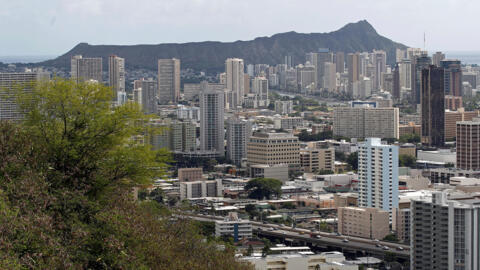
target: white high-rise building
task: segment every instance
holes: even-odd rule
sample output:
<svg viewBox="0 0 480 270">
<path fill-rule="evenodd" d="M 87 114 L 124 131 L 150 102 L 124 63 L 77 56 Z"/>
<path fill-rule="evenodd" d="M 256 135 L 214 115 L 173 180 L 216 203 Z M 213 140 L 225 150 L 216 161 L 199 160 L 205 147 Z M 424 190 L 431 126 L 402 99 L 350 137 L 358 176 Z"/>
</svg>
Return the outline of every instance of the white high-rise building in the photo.
<svg viewBox="0 0 480 270">
<path fill-rule="evenodd" d="M 208 151 L 216 151 L 221 156 L 225 156 L 224 136 L 225 138 L 224 121 L 224 93 L 221 91 L 210 90 L 201 91 L 199 98 L 200 102 L 200 134 L 201 150 Z"/>
<path fill-rule="evenodd" d="M 225 61 L 226 81 L 226 89 L 232 93 L 231 97 L 231 101 L 229 103 L 231 108 L 235 108 L 243 105 L 243 101 L 245 93 L 244 80 L 244 63 L 243 59 L 234 58 L 230 58 Z"/>
<path fill-rule="evenodd" d="M 359 196 L 358 201 L 360 207 L 376 208 L 391 212 L 393 208 L 398 208 L 398 202 L 399 198 L 398 193 L 398 146 L 386 145 L 382 144 L 380 138 L 367 138 L 365 143 L 359 144 L 358 155 Z"/>
<path fill-rule="evenodd" d="M 94 58 L 83 58 L 82 55 L 76 55 L 71 58 L 71 78 L 77 81 L 77 82 L 82 81 L 86 81 L 93 80 L 101 83 L 103 82 L 102 75 L 102 57 Z"/>
<path fill-rule="evenodd" d="M 158 59 L 158 95 L 160 104 L 167 104 L 171 103 L 173 104 L 177 104 L 180 97 L 180 60 L 174 58 L 170 59 Z"/>
<path fill-rule="evenodd" d="M 411 90 L 412 82 L 412 68 L 411 61 L 406 59 L 403 59 L 399 64 L 400 85 L 400 88 L 409 91 Z"/>
<path fill-rule="evenodd" d="M 252 82 L 252 92 L 257 96 L 258 104 L 259 107 L 265 107 L 269 105 L 268 93 L 269 89 L 268 80 L 264 77 L 255 77 Z"/>
<path fill-rule="evenodd" d="M 373 52 L 374 60 L 373 58 L 374 62 L 375 71 L 373 84 L 372 86 L 374 90 L 380 90 L 382 87 L 382 74 L 386 72 L 387 71 L 386 62 L 387 59 L 386 52 L 381 50 L 377 51 L 378 50 L 374 50 Z"/>
<path fill-rule="evenodd" d="M 113 93 L 113 101 L 120 105 L 125 103 L 126 94 L 125 91 L 125 59 L 119 57 L 115 55 L 111 55 L 109 58 L 109 86 L 112 87 Z"/>
<path fill-rule="evenodd" d="M 431 197 L 427 196 L 412 201 L 410 210 L 411 212 L 411 244 L 410 269 L 417 270 L 429 269 L 450 270 L 468 270 L 480 268 L 480 243 L 479 239 L 480 219 L 480 200 L 474 196 L 468 196 L 464 193 L 460 194 L 449 193 L 445 192 L 434 192 Z"/>
<path fill-rule="evenodd" d="M 242 161 L 242 159 L 246 158 L 246 146 L 249 139 L 251 135 L 251 122 L 235 118 L 229 118 L 226 123 L 227 152 L 227 158 L 231 160 L 235 165 L 240 166 Z"/>
</svg>

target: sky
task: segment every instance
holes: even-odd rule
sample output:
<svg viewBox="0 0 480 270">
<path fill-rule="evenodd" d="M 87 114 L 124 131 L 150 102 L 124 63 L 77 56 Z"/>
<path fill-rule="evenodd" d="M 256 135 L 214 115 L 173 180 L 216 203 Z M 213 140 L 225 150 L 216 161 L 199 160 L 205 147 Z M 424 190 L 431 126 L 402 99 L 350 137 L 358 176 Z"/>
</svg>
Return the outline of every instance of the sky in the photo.
<svg viewBox="0 0 480 270">
<path fill-rule="evenodd" d="M 479 51 L 480 38 L 477 19 L 480 9 L 480 1 L 474 0 L 0 0 L 0 56 L 19 55 L 61 55 L 82 41 L 91 44 L 117 44 L 121 45 L 140 44 L 178 43 L 209 40 L 220 41 L 250 40 L 256 37 L 291 31 L 306 33 L 317 32 L 330 32 L 338 29 L 348 23 L 366 19 L 382 35 L 411 47 L 423 47 L 423 37 L 425 32 L 427 50 L 464 51 Z"/>
</svg>

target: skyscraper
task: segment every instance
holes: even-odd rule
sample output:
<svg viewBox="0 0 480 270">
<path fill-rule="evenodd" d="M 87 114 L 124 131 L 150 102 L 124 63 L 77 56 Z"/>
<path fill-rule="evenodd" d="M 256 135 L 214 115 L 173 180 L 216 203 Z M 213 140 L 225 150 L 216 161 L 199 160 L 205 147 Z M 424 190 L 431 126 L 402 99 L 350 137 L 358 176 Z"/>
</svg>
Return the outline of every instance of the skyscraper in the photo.
<svg viewBox="0 0 480 270">
<path fill-rule="evenodd" d="M 395 100 L 399 101 L 401 96 L 400 81 L 400 76 L 399 67 L 398 63 L 397 63 L 393 71 L 393 88 L 392 95 Z"/>
<path fill-rule="evenodd" d="M 462 88 L 462 79 L 461 60 L 456 60 L 447 59 L 440 61 L 440 65 L 444 70 L 444 88 L 445 94 L 450 95 L 457 96 L 461 96 Z"/>
<path fill-rule="evenodd" d="M 229 102 L 231 108 L 235 108 L 238 106 L 242 106 L 244 98 L 245 93 L 244 82 L 244 63 L 243 59 L 234 58 L 230 58 L 225 61 L 226 83 L 226 89 L 232 93 L 231 98 Z"/>
<path fill-rule="evenodd" d="M 413 69 L 412 76 L 412 92 L 413 98 L 412 100 L 414 105 L 420 104 L 421 85 L 421 80 L 422 70 L 428 68 L 431 64 L 431 58 L 426 54 L 422 54 L 424 55 L 414 57 L 412 71 Z"/>
<path fill-rule="evenodd" d="M 345 71 L 345 56 L 344 52 L 336 52 L 335 58 L 336 66 L 336 72 L 339 73 L 344 73 Z"/>
<path fill-rule="evenodd" d="M 433 54 L 432 60 L 433 58 L 433 65 L 438 66 L 436 67 L 440 67 L 440 65 L 441 61 L 445 59 L 445 54 L 444 54 L 441 52 L 435 52 L 437 53 Z"/>
<path fill-rule="evenodd" d="M 431 197 L 424 196 L 423 198 L 413 200 L 411 204 L 411 244 L 410 269 L 415 270 L 431 269 L 446 270 L 463 270 L 478 269 L 480 264 L 479 227 L 480 229 L 479 215 L 480 217 L 479 199 L 474 197 L 468 197 L 464 194 L 459 195 L 458 199 L 455 199 L 455 194 L 451 194 L 447 199 L 447 193 L 434 192 Z"/>
<path fill-rule="evenodd" d="M 393 208 L 398 208 L 398 202 L 398 147 L 390 145 L 383 145 L 380 138 L 367 138 L 365 143 L 359 144 L 358 155 L 359 199 L 359 206 L 362 207 L 376 208 L 391 212 Z"/>
<path fill-rule="evenodd" d="M 348 78 L 349 88 L 351 92 L 352 87 L 355 82 L 359 81 L 359 75 L 360 77 L 359 70 L 359 54 L 355 53 L 356 54 L 351 53 L 347 55 L 347 60 Z"/>
<path fill-rule="evenodd" d="M 285 63 L 284 63 L 287 67 L 288 68 L 292 68 L 294 63 L 293 62 L 293 56 L 291 55 L 286 55 L 285 58 Z"/>
<path fill-rule="evenodd" d="M 324 89 L 326 89 L 330 91 L 336 91 L 337 87 L 336 80 L 336 65 L 335 63 L 327 62 L 325 63 L 324 78 L 324 84 L 323 82 Z"/>
<path fill-rule="evenodd" d="M 443 146 L 445 140 L 444 131 L 445 112 L 444 109 L 445 96 L 444 89 L 444 69 L 432 65 L 427 69 L 422 70 L 422 77 L 421 110 L 422 132 L 422 144 L 429 146 L 439 147 Z"/>
<path fill-rule="evenodd" d="M 387 70 L 386 66 L 387 56 L 385 51 L 379 50 L 374 50 L 373 52 L 374 62 L 373 62 L 375 69 L 374 79 L 373 84 L 373 89 L 378 91 L 378 90 L 382 89 L 382 74 L 386 72 Z"/>
<path fill-rule="evenodd" d="M 180 60 L 173 58 L 171 59 L 158 59 L 158 95 L 160 104 L 167 104 L 172 103 L 177 104 L 180 96 Z"/>
<path fill-rule="evenodd" d="M 456 139 L 457 151 L 456 156 L 457 162 L 456 164 L 457 168 L 467 170 L 480 170 L 480 118 L 475 118 L 471 121 L 465 121 L 457 122 L 456 127 L 457 132 L 456 135 Z"/>
<path fill-rule="evenodd" d="M 157 112 L 158 99 L 157 94 L 157 82 L 150 78 L 150 79 L 141 81 L 141 103 L 143 110 L 145 114 L 156 114 Z"/>
<path fill-rule="evenodd" d="M 109 86 L 112 87 L 113 93 L 113 101 L 120 105 L 126 101 L 124 98 L 126 97 L 125 92 L 125 62 L 124 58 L 121 58 L 115 55 L 111 55 L 109 58 Z"/>
<path fill-rule="evenodd" d="M 71 57 L 71 78 L 77 81 L 77 82 L 82 81 L 94 80 L 100 83 L 104 82 L 103 81 L 102 76 L 102 57 L 94 58 L 83 58 L 82 55 L 76 55 Z"/>
<path fill-rule="evenodd" d="M 240 166 L 243 158 L 246 158 L 246 145 L 250 137 L 251 133 L 251 126 L 250 122 L 236 118 L 229 118 L 226 123 L 227 154 L 227 158 L 231 160 L 235 165 Z"/>
<path fill-rule="evenodd" d="M 206 151 L 215 151 L 218 155 L 223 156 L 225 155 L 224 139 L 225 135 L 224 124 L 224 94 L 222 91 L 208 90 L 208 89 L 201 92 L 199 97 L 200 103 L 200 134 L 201 150 Z M 243 75 L 242 80 L 243 82 Z"/>
<path fill-rule="evenodd" d="M 325 63 L 329 62 L 333 62 L 333 55 L 329 50 L 328 48 L 321 48 L 317 51 L 319 52 L 308 53 L 306 56 L 307 61 L 311 63 L 315 68 L 315 77 L 316 89 L 319 89 L 324 88 Z"/>
</svg>

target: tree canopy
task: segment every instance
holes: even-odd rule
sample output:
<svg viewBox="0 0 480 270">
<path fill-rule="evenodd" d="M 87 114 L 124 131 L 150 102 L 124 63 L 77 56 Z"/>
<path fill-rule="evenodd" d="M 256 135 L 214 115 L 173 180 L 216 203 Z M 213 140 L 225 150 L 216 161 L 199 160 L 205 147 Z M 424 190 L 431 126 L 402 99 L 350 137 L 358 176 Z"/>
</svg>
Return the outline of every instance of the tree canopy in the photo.
<svg viewBox="0 0 480 270">
<path fill-rule="evenodd" d="M 274 195 L 278 197 L 282 192 L 281 190 L 282 182 L 279 180 L 271 178 L 256 178 L 249 181 L 245 187 L 245 188 L 249 193 L 249 197 L 260 200 L 265 199 L 263 198 L 270 199 Z"/>
<path fill-rule="evenodd" d="M 132 103 L 112 108 L 112 89 L 96 83 L 79 83 L 57 78 L 51 81 L 40 83 L 26 93 L 20 88 L 10 91 L 25 117 L 24 121 L 18 123 L 0 122 L 0 244 L 0 269 L 213 269 L 245 269 L 250 267 L 235 261 L 231 250 L 218 251 L 213 243 L 204 243 L 197 227 L 187 221 L 166 219 L 156 201 L 136 202 L 133 189 L 150 185 L 153 178 L 163 176 L 171 155 L 164 151 L 156 151 L 134 139 L 146 134 L 145 123 L 151 119 L 142 113 L 138 105 Z"/>
</svg>

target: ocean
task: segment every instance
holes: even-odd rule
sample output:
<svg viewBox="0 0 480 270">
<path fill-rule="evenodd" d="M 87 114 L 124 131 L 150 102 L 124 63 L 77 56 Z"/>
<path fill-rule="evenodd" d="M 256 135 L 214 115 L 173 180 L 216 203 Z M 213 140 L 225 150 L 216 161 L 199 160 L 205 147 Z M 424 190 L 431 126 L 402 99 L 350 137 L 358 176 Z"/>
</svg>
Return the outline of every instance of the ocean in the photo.
<svg viewBox="0 0 480 270">
<path fill-rule="evenodd" d="M 56 58 L 58 56 L 50 55 L 27 55 L 23 56 L 0 56 L 0 62 L 7 63 L 7 64 L 12 63 L 35 63 Z"/>
<path fill-rule="evenodd" d="M 480 51 L 446 51 L 445 54 L 447 59 L 457 59 L 461 60 L 462 64 L 467 64 L 471 65 L 475 64 L 480 65 Z M 431 52 L 429 53 L 433 53 L 435 52 Z"/>
</svg>

